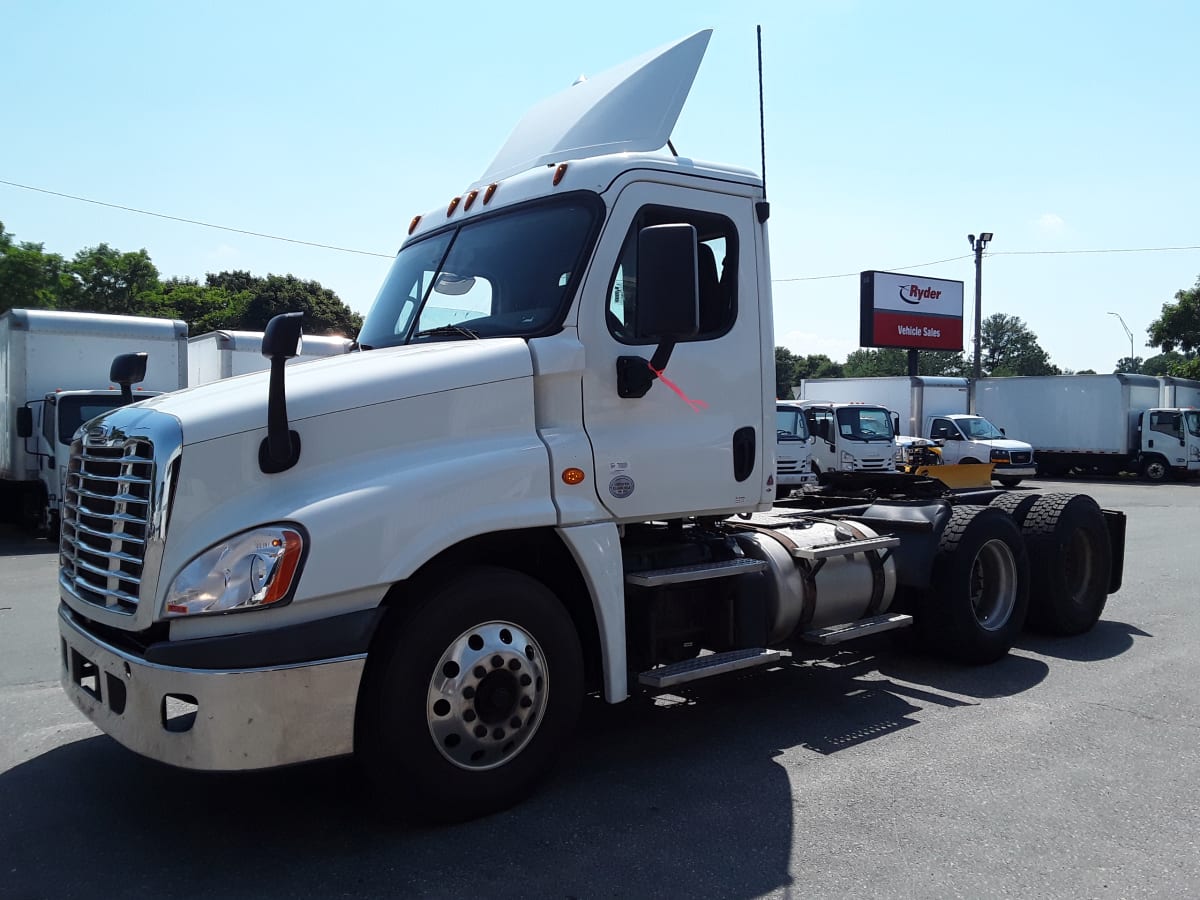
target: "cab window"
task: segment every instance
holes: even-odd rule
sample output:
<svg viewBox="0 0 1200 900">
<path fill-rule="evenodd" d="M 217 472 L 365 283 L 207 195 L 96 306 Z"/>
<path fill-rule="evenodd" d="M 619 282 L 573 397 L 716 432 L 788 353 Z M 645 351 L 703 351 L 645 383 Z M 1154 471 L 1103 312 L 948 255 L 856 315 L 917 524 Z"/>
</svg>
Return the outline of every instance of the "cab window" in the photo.
<svg viewBox="0 0 1200 900">
<path fill-rule="evenodd" d="M 623 343 L 653 343 L 633 337 L 633 320 L 637 302 L 637 262 L 638 234 L 645 227 L 667 224 L 691 224 L 697 231 L 697 271 L 699 291 L 699 331 L 692 341 L 713 339 L 727 332 L 736 320 L 737 300 L 736 291 L 738 246 L 735 227 L 732 221 L 722 215 L 658 206 L 648 206 L 639 211 L 624 242 L 608 293 L 607 321 L 612 334 Z"/>
</svg>

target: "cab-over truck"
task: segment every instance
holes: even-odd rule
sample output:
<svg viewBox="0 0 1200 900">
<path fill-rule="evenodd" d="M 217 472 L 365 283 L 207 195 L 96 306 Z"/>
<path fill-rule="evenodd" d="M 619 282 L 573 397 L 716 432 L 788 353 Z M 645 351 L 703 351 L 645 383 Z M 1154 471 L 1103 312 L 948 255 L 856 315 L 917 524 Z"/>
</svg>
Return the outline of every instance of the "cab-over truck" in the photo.
<svg viewBox="0 0 1200 900">
<path fill-rule="evenodd" d="M 286 367 L 300 330 L 294 314 L 273 319 L 263 341 L 271 370 L 139 403 L 95 421 L 75 446 L 70 465 L 98 499 L 65 512 L 59 581 L 64 690 L 98 726 L 134 751 L 177 766 L 211 770 L 255 769 L 355 753 L 377 786 L 376 799 L 423 817 L 453 821 L 494 811 L 523 798 L 559 752 L 588 693 L 616 704 L 636 690 L 661 691 L 700 677 L 776 662 L 798 640 L 826 644 L 911 625 L 930 650 L 973 664 L 1004 657 L 1027 619 L 1060 634 L 1088 630 L 1120 582 L 1124 518 L 1082 495 L 920 494 L 895 474 L 775 506 L 774 365 L 766 200 L 757 174 L 661 153 L 710 37 L 703 31 L 568 89 L 528 113 L 481 179 L 443 206 L 415 219 L 359 335 L 359 352 Z"/>
</svg>

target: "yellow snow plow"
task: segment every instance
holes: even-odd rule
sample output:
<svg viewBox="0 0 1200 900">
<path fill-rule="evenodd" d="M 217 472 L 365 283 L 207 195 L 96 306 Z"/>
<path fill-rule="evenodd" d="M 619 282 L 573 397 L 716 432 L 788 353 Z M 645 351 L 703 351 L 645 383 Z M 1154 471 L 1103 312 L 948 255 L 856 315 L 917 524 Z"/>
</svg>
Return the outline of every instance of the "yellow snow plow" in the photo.
<svg viewBox="0 0 1200 900">
<path fill-rule="evenodd" d="M 901 470 L 906 473 L 938 479 L 949 489 L 968 488 L 986 488 L 991 486 L 994 465 L 990 463 L 963 463 L 947 464 L 942 462 L 942 449 L 927 439 L 902 437 L 901 442 Z"/>
</svg>

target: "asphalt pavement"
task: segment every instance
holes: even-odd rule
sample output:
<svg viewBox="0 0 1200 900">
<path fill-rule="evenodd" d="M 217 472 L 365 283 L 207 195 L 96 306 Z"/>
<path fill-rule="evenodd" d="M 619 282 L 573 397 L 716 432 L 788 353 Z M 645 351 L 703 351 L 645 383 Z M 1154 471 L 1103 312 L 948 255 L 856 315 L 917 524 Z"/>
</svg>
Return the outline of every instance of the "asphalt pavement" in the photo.
<svg viewBox="0 0 1200 900">
<path fill-rule="evenodd" d="M 725 676 L 615 706 L 589 701 L 574 740 L 535 797 L 508 812 L 456 827 L 420 828 L 397 823 L 363 785 L 352 762 L 343 760 L 231 776 L 175 770 L 133 755 L 95 730 L 59 690 L 54 548 L 0 531 L 0 896 L 5 898 L 200 897 L 620 897 L 1123 898 L 1196 896 L 1200 880 L 1200 628 L 1196 615 L 1200 553 L 1200 484 L 1044 481 L 1023 484 L 1019 490 L 1082 491 L 1129 515 L 1125 583 L 1092 633 L 1068 640 L 1025 635 L 1008 658 L 990 666 L 967 669 L 923 657 L 888 634 L 836 648 L 807 649 L 774 669 Z"/>
</svg>

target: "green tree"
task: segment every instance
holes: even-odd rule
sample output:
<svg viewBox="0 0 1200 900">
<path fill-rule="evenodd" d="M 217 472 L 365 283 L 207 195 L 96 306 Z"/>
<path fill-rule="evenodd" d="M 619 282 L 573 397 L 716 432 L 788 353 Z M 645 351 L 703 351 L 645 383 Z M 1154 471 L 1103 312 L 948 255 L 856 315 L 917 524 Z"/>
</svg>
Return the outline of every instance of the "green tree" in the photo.
<svg viewBox="0 0 1200 900">
<path fill-rule="evenodd" d="M 58 306 L 66 281 L 64 260 L 60 255 L 45 253 L 43 245 L 26 242 L 17 243 L 14 236 L 6 231 L 0 221 L 0 313 L 12 308 L 54 308 Z"/>
<path fill-rule="evenodd" d="M 1175 302 L 1163 304 L 1161 315 L 1151 323 L 1147 330 L 1150 345 L 1158 347 L 1165 352 L 1172 352 L 1179 348 L 1189 361 L 1193 358 L 1200 347 L 1200 276 L 1191 290 L 1180 290 L 1175 295 Z"/>
<path fill-rule="evenodd" d="M 260 278 L 238 271 L 206 275 L 207 287 L 224 289 L 231 296 L 244 295 L 246 299 L 235 327 L 248 330 L 261 331 L 275 315 L 290 312 L 303 312 L 303 332 L 315 335 L 339 335 L 354 337 L 362 327 L 362 317 L 348 308 L 332 290 L 322 287 L 319 282 L 302 280 L 292 275 L 270 275 Z"/>
<path fill-rule="evenodd" d="M 103 243 L 95 247 L 80 250 L 67 266 L 69 283 L 60 300 L 60 307 L 72 310 L 121 315 L 144 315 L 146 305 L 153 302 L 152 297 L 159 287 L 159 274 L 145 249 L 133 252 L 121 252 Z"/>
<path fill-rule="evenodd" d="M 1143 372 L 1144 360 L 1140 357 L 1123 357 L 1118 360 L 1114 369 L 1114 373 L 1131 373 L 1135 374 Z"/>
<path fill-rule="evenodd" d="M 1050 362 L 1047 352 L 1040 346 L 1034 333 L 1019 317 L 998 313 L 988 317 L 982 322 L 981 343 L 981 368 L 986 376 L 1042 375 L 1061 374 L 1061 370 Z"/>
<path fill-rule="evenodd" d="M 908 371 L 908 354 L 906 350 L 891 348 L 869 349 L 863 348 L 849 354 L 844 367 L 845 377 L 872 377 L 906 375 Z M 918 375 L 961 376 L 965 374 L 964 368 L 965 364 L 961 353 L 953 351 L 931 351 L 923 350 L 918 352 Z"/>
<path fill-rule="evenodd" d="M 785 347 L 777 346 L 775 350 L 775 399 L 788 399 L 792 398 L 791 385 L 798 383 L 796 369 L 797 357 Z"/>
<path fill-rule="evenodd" d="M 163 318 L 181 319 L 187 323 L 189 334 L 198 335 L 220 329 L 232 329 L 237 328 L 249 299 L 249 293 L 232 294 L 224 288 L 201 285 L 195 279 L 173 278 L 160 283 L 156 291 L 142 295 L 142 304 L 145 314 Z"/>
<path fill-rule="evenodd" d="M 1174 368 L 1186 362 L 1188 358 L 1183 354 L 1173 350 L 1147 358 L 1143 363 L 1140 371 L 1144 374 L 1158 376 L 1171 375 Z"/>
<path fill-rule="evenodd" d="M 776 346 L 775 351 L 776 377 L 775 391 L 777 399 L 791 399 L 793 395 L 792 388 L 805 378 L 838 377 L 842 376 L 842 366 L 824 354 L 812 354 L 801 357 L 794 354 L 786 347 Z"/>
</svg>

